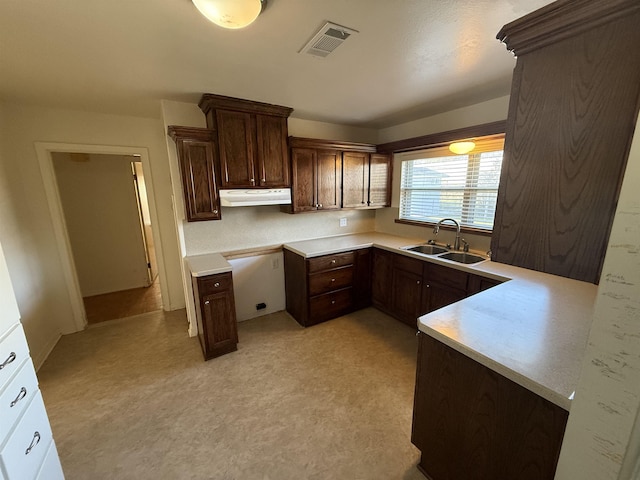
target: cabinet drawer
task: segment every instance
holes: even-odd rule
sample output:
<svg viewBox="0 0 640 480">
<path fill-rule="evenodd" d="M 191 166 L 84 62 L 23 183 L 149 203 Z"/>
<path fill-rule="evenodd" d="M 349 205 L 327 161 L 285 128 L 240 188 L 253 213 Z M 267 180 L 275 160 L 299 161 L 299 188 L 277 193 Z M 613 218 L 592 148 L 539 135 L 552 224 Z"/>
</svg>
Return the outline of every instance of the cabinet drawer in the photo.
<svg viewBox="0 0 640 480">
<path fill-rule="evenodd" d="M 395 255 L 393 264 L 394 268 L 398 268 L 405 271 L 419 275 L 422 275 L 424 265 L 423 261 L 403 256 L 404 255 Z"/>
<path fill-rule="evenodd" d="M 329 255 L 308 259 L 308 272 L 313 273 L 325 270 L 339 267 L 353 264 L 354 260 L 354 252 L 347 252 L 344 253 Z"/>
<path fill-rule="evenodd" d="M 35 480 L 64 480 L 64 477 L 55 443 L 56 442 L 52 440 L 41 467 Z"/>
<path fill-rule="evenodd" d="M 0 439 L 4 439 L 8 434 L 16 421 L 34 396 L 38 389 L 38 383 L 33 365 L 31 360 L 27 359 L 17 373 L 2 392 L 0 392 Z"/>
<path fill-rule="evenodd" d="M 29 351 L 23 329 L 21 324 L 17 324 L 15 328 L 0 342 L 0 391 L 2 391 L 6 385 L 25 360 L 29 357 Z"/>
<path fill-rule="evenodd" d="M 464 272 L 455 269 L 434 264 L 429 264 L 429 272 L 428 276 L 429 282 L 433 282 L 459 289 L 460 290 L 466 291 L 467 288 L 468 274 Z"/>
<path fill-rule="evenodd" d="M 315 274 L 309 276 L 309 295 L 313 296 L 351 286 L 353 281 L 353 266 L 348 266 Z"/>
<path fill-rule="evenodd" d="M 314 323 L 336 317 L 348 311 L 353 306 L 352 288 L 345 289 L 317 296 L 310 299 L 310 315 L 311 323 Z"/>
<path fill-rule="evenodd" d="M 3 463 L 7 480 L 14 480 L 33 479 L 39 470 L 48 448 L 52 440 L 52 434 L 40 391 L 38 391 L 25 411 L 11 435 L 0 452 L 0 457 Z"/>
<path fill-rule="evenodd" d="M 218 274 L 201 277 L 197 277 L 198 287 L 200 295 L 215 293 L 230 289 L 232 286 L 232 275 L 231 271 L 226 273 Z"/>
</svg>

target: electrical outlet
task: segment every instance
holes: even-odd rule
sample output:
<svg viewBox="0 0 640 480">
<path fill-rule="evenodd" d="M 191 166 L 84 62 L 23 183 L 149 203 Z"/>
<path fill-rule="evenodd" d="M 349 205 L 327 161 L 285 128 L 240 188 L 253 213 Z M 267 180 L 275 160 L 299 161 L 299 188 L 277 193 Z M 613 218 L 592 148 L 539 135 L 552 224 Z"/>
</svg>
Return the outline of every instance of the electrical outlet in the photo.
<svg viewBox="0 0 640 480">
<path fill-rule="evenodd" d="M 347 218 L 345 217 L 341 218 L 340 219 L 340 227 L 346 227 L 347 225 Z"/>
<path fill-rule="evenodd" d="M 256 304 L 256 310 L 261 310 L 266 308 L 266 303 L 263 302 L 261 303 Z"/>
</svg>

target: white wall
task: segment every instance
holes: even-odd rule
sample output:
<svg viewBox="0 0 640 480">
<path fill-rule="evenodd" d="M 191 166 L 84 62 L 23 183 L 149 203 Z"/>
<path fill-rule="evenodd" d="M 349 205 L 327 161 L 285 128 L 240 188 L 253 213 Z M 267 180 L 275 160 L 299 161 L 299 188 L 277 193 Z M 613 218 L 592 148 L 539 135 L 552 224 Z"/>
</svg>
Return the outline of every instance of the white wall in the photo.
<svg viewBox="0 0 640 480">
<path fill-rule="evenodd" d="M 638 478 L 638 470 L 632 478 L 632 472 L 640 457 L 640 430 L 637 424 L 637 417 L 640 412 L 640 196 L 640 122 L 636 130 L 609 241 L 595 307 L 593 323 L 583 364 L 582 373 L 571 410 L 556 476 L 556 480 L 609 480 Z"/>
<path fill-rule="evenodd" d="M 79 157 L 60 152 L 53 152 L 52 157 L 67 228 L 81 290 L 83 297 L 148 286 L 148 271 L 131 164 L 137 158 L 130 156 L 93 154 L 84 156 L 87 161 L 74 161 Z"/>
<path fill-rule="evenodd" d="M 509 97 L 507 96 L 462 108 L 381 130 L 379 134 L 379 142 L 383 143 L 482 124 L 506 119 L 508 114 L 508 107 Z M 393 167 L 392 194 L 392 208 L 377 211 L 376 218 L 375 230 L 382 232 L 420 238 L 429 239 L 433 238 L 432 228 L 394 223 L 399 216 L 399 206 L 401 167 L 401 159 L 395 155 Z M 491 237 L 486 235 L 463 234 L 464 238 L 468 241 L 472 250 L 484 253 L 488 251 L 490 247 Z M 449 237 L 453 241 L 454 233 L 444 229 L 439 235 L 439 242 Z"/>
<path fill-rule="evenodd" d="M 61 333 L 75 331 L 71 302 L 66 286 L 38 160 L 34 146 L 35 142 L 55 142 L 76 144 L 147 147 L 150 157 L 152 185 L 156 203 L 151 206 L 158 216 L 157 235 L 161 240 L 163 257 L 158 259 L 167 280 L 162 284 L 165 309 L 184 308 L 184 298 L 180 282 L 180 265 L 171 205 L 170 180 L 166 150 L 160 120 L 154 119 L 111 115 L 18 105 L 5 103 L 0 105 L 0 171 L 4 181 L 0 183 L 0 234 L 28 342 L 36 367 L 44 360 L 57 341 Z"/>
<path fill-rule="evenodd" d="M 242 321 L 284 310 L 286 306 L 286 298 L 284 288 L 284 264 L 282 252 L 228 260 L 233 269 L 233 285 L 237 320 Z M 260 310 L 256 310 L 256 304 L 265 303 L 267 308 Z"/>
</svg>

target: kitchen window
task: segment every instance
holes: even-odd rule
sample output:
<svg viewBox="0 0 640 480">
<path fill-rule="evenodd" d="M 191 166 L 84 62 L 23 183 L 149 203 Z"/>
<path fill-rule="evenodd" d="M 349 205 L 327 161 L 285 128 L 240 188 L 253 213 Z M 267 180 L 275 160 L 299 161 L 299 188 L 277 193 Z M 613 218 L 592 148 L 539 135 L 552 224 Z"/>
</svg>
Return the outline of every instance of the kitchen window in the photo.
<svg viewBox="0 0 640 480">
<path fill-rule="evenodd" d="M 400 221 L 435 223 L 442 218 L 454 218 L 464 227 L 490 232 L 493 226 L 503 154 L 504 135 L 481 139 L 476 139 L 476 146 L 470 153 L 462 155 L 453 154 L 446 145 L 407 153 L 399 154 L 402 161 L 400 199 Z"/>
</svg>

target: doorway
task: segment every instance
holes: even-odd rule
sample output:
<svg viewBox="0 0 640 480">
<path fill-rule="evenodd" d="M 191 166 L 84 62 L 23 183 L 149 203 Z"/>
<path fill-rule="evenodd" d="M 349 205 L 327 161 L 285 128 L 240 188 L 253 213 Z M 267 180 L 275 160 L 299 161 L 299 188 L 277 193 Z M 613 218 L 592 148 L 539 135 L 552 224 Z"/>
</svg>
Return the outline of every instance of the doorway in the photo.
<svg viewBox="0 0 640 480">
<path fill-rule="evenodd" d="M 89 324 L 137 315 L 162 309 L 162 302 L 146 184 L 140 158 L 133 155 L 120 155 L 74 152 L 52 152 L 51 157 L 63 214 L 87 321 Z"/>
</svg>

